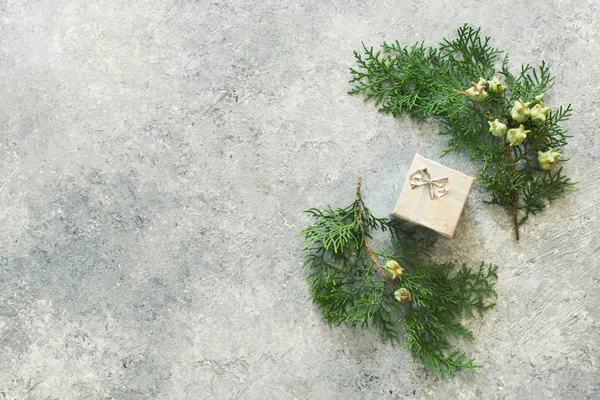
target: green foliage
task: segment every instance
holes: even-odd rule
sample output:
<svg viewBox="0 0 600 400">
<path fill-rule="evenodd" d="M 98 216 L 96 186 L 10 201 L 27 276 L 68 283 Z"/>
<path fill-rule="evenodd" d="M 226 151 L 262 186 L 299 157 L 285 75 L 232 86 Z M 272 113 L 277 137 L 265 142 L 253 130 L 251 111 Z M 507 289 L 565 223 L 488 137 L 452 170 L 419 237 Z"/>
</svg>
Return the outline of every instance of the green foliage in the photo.
<svg viewBox="0 0 600 400">
<path fill-rule="evenodd" d="M 344 323 L 356 326 L 377 328 L 385 341 L 400 342 L 402 327 L 405 333 L 406 345 L 412 355 L 437 375 L 444 378 L 455 374 L 457 369 L 464 368 L 474 371 L 478 366 L 462 351 L 456 347 L 455 341 L 460 337 L 474 339 L 473 333 L 460 322 L 465 317 L 481 316 L 495 304 L 489 300 L 496 297 L 493 280 L 496 276 L 496 266 L 482 264 L 475 271 L 463 266 L 457 271 L 455 263 L 434 263 L 429 258 L 429 251 L 434 242 L 429 235 L 396 219 L 392 220 L 376 218 L 363 203 L 359 185 L 355 202 L 345 208 L 310 209 L 305 211 L 315 218 L 315 222 L 301 232 L 305 253 L 304 268 L 308 269 L 308 277 L 314 301 L 328 322 L 338 325 Z M 384 231 L 390 234 L 390 246 L 383 251 L 374 251 L 369 244 L 370 232 Z M 381 265 L 392 259 L 400 263 L 404 270 L 400 277 L 392 278 Z M 399 287 L 408 290 L 412 301 L 400 302 L 396 300 L 394 293 Z"/>
<path fill-rule="evenodd" d="M 473 160 L 479 160 L 479 179 L 489 196 L 488 203 L 500 205 L 514 216 L 516 236 L 518 240 L 518 224 L 524 222 L 528 216 L 544 209 L 547 203 L 570 191 L 574 183 L 559 169 L 554 172 L 542 167 L 538 160 L 538 151 L 552 150 L 560 153 L 567 144 L 568 134 L 559 124 L 570 118 L 571 106 L 562 107 L 545 113 L 545 122 L 535 121 L 528 116 L 526 120 L 519 122 L 510 115 L 516 100 L 523 99 L 528 111 L 537 104 L 544 108 L 542 96 L 552 87 L 554 79 L 544 61 L 537 69 L 525 64 L 517 75 L 510 72 L 508 55 L 504 58 L 498 70 L 496 65 L 502 52 L 490 46 L 490 37 L 482 38 L 478 29 L 465 25 L 458 29 L 456 39 L 444 39 L 437 48 L 427 48 L 421 42 L 409 47 L 397 43 L 389 44 L 384 42 L 380 51 L 363 45 L 364 54 L 354 53 L 358 66 L 350 69 L 355 87 L 348 93 L 364 95 L 365 100 L 372 99 L 382 112 L 390 113 L 395 116 L 408 115 L 420 119 L 431 116 L 440 117 L 442 128 L 440 133 L 449 137 L 449 147 L 443 154 L 453 151 L 466 151 Z M 496 118 L 509 129 L 516 128 L 522 123 L 529 132 L 523 143 L 508 145 L 508 137 L 491 135 L 488 122 Z M 488 95 L 483 99 L 473 99 L 466 93 L 472 82 L 481 81 L 487 86 Z M 506 85 L 506 92 L 491 91 L 490 82 L 494 77 L 501 78 Z"/>
</svg>

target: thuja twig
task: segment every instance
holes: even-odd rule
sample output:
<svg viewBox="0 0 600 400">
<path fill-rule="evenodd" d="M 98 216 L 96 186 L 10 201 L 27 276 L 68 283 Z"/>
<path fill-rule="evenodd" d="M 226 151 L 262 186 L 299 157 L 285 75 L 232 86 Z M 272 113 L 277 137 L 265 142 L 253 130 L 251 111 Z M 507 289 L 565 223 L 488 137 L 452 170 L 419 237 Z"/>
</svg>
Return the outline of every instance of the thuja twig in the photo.
<svg viewBox="0 0 600 400">
<path fill-rule="evenodd" d="M 354 202 L 346 208 L 333 208 L 329 206 L 321 210 L 313 208 L 306 211 L 315 218 L 315 222 L 302 231 L 305 256 L 304 266 L 309 272 L 308 277 L 314 302 L 328 322 L 336 325 L 346 323 L 355 326 L 373 327 L 378 329 L 383 339 L 395 342 L 406 337 L 405 346 L 414 358 L 435 374 L 443 378 L 453 375 L 460 369 L 474 371 L 481 366 L 455 345 L 457 338 L 474 339 L 473 333 L 461 323 L 464 318 L 482 314 L 493 307 L 494 289 L 497 266 L 490 265 L 486 268 L 483 263 L 477 268 L 457 268 L 455 263 L 436 263 L 428 257 L 433 242 L 425 232 L 417 233 L 416 229 L 400 221 L 375 218 L 363 202 L 361 194 L 361 179 L 359 178 Z M 384 251 L 373 249 L 368 239 L 371 232 L 378 231 L 390 231 L 390 246 Z M 385 267 L 377 259 L 387 260 Z"/>
</svg>

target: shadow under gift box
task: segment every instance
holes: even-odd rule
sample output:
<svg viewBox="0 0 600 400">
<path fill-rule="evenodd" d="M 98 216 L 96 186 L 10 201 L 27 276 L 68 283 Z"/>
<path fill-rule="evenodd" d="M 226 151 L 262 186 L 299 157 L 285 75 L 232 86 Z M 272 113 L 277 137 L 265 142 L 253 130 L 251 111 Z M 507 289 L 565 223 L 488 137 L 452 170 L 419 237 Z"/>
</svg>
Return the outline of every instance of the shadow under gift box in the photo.
<svg viewBox="0 0 600 400">
<path fill-rule="evenodd" d="M 428 159 L 416 153 L 414 158 L 397 203 L 394 210 L 393 215 L 411 222 L 431 229 L 447 237 L 452 238 L 461 215 L 472 186 L 474 178 L 444 166 L 437 162 Z M 420 181 L 418 186 L 413 186 L 421 174 L 416 172 L 425 168 L 431 179 L 431 183 Z M 437 192 L 446 191 L 440 198 L 431 198 L 430 185 L 437 185 Z M 414 173 L 417 177 L 411 186 L 411 177 Z M 447 177 L 447 184 L 443 179 Z"/>
</svg>

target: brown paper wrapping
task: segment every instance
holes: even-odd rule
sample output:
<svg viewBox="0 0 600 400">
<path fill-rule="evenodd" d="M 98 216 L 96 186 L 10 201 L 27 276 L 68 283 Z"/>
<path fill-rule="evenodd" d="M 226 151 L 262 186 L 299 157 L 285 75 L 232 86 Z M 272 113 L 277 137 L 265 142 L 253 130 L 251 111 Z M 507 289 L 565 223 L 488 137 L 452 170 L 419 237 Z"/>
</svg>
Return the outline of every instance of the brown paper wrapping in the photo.
<svg viewBox="0 0 600 400">
<path fill-rule="evenodd" d="M 452 238 L 461 215 L 469 193 L 473 184 L 474 178 L 444 166 L 437 162 L 428 159 L 416 153 L 393 213 L 398 217 L 433 230 L 447 237 Z M 430 198 L 429 189 L 426 185 L 412 189 L 408 177 L 417 169 L 427 167 L 432 179 L 448 178 L 447 193 L 442 197 L 434 200 Z"/>
</svg>

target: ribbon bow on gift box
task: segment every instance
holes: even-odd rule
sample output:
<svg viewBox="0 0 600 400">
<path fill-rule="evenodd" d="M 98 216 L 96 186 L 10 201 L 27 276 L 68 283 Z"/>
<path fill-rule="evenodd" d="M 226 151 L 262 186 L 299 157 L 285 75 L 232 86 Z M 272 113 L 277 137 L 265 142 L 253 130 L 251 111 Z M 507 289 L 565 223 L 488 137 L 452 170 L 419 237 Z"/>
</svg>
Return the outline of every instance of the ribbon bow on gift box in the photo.
<svg viewBox="0 0 600 400">
<path fill-rule="evenodd" d="M 426 167 L 414 171 L 410 176 L 409 181 L 412 189 L 422 186 L 427 185 L 429 189 L 430 198 L 433 200 L 437 199 L 447 194 L 447 186 L 449 182 L 448 178 L 444 178 L 432 179 Z"/>
</svg>

